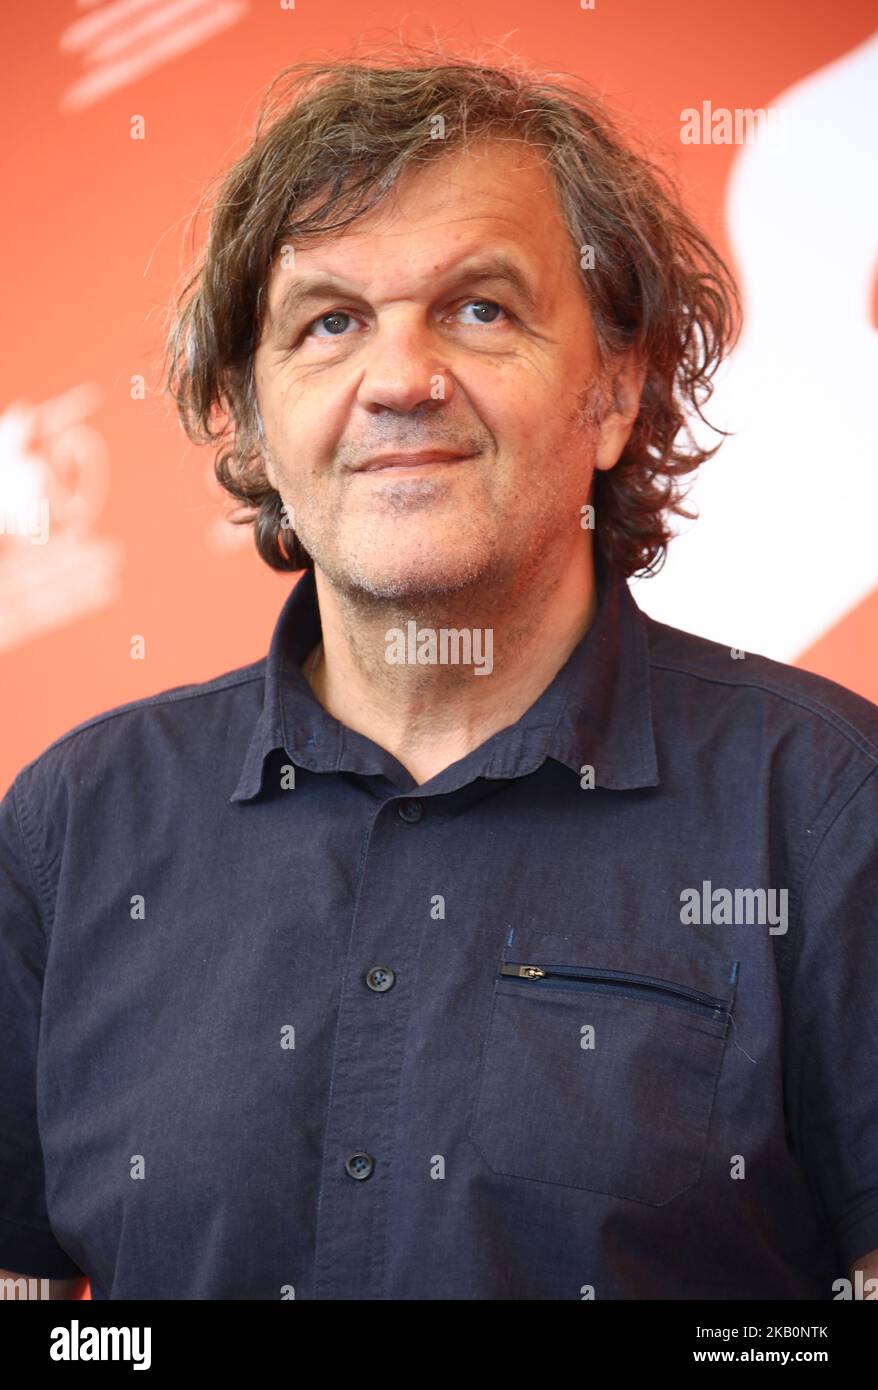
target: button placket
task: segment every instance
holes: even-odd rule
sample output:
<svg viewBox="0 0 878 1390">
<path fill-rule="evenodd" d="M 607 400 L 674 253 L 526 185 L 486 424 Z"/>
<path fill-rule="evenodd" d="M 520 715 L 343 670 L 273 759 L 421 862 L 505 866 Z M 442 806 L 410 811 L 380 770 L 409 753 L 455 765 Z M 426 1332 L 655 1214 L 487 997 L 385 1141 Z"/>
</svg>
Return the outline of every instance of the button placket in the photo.
<svg viewBox="0 0 878 1390">
<path fill-rule="evenodd" d="M 384 1244 L 393 1228 L 394 1171 L 391 1159 L 405 1150 L 399 1128 L 400 1080 L 406 1061 L 406 1043 L 413 1000 L 411 988 L 423 933 L 430 929 L 426 906 L 431 852 L 425 826 L 412 836 L 400 836 L 400 819 L 411 825 L 424 816 L 421 801 L 389 799 L 376 811 L 358 883 L 351 886 L 355 908 L 339 1004 L 333 1067 L 329 1088 L 318 1199 L 313 1297 L 320 1299 L 382 1298 L 384 1291 Z"/>
</svg>

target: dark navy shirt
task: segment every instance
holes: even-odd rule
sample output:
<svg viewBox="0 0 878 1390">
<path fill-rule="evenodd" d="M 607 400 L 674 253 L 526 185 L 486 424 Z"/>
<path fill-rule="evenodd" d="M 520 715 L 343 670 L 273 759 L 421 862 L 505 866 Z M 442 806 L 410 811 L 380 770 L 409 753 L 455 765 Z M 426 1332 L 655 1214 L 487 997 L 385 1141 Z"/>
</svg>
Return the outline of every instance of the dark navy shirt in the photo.
<svg viewBox="0 0 878 1390">
<path fill-rule="evenodd" d="M 878 707 L 827 679 L 654 622 L 599 565 L 597 616 L 567 662 L 523 717 L 420 786 L 389 752 L 333 719 L 314 698 L 299 666 L 321 635 L 313 574 L 304 575 L 283 606 L 267 659 L 209 681 L 139 700 L 78 725 L 20 771 L 0 807 L 0 1266 L 32 1276 L 89 1276 L 96 1299 L 830 1299 L 851 1262 L 878 1245 Z"/>
</svg>

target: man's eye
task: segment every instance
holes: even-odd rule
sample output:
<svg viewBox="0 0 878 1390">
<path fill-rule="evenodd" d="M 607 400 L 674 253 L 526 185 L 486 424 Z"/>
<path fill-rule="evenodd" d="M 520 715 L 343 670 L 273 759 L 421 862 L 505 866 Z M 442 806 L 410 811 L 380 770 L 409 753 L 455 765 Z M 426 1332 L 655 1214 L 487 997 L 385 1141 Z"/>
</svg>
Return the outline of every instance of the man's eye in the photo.
<svg viewBox="0 0 878 1390">
<path fill-rule="evenodd" d="M 352 320 L 352 315 L 344 311 L 334 311 L 321 316 L 310 324 L 306 330 L 306 336 L 313 334 L 318 337 L 324 336 L 329 337 L 338 337 L 344 335 L 344 325 L 341 321 Z M 327 334 L 323 335 L 315 332 L 316 328 L 324 325 L 329 325 Z"/>
<path fill-rule="evenodd" d="M 475 299 L 466 302 L 461 308 L 462 310 L 471 306 L 476 306 L 478 311 L 488 310 L 489 314 L 496 311 L 505 316 L 505 311 L 500 305 L 493 301 Z M 496 322 L 496 320 L 493 316 L 486 319 L 482 317 L 477 318 L 476 322 L 484 324 Z"/>
</svg>

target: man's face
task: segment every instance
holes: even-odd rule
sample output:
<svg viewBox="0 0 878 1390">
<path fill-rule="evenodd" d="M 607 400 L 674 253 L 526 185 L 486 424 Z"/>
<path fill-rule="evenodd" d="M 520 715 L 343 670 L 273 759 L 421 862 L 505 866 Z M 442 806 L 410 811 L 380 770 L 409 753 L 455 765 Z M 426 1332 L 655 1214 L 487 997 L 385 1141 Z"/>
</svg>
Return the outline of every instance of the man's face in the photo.
<svg viewBox="0 0 878 1390">
<path fill-rule="evenodd" d="M 465 154 L 451 153 L 403 179 L 388 201 L 318 248 L 297 250 L 294 269 L 274 265 L 268 287 L 269 310 L 255 362 L 257 394 L 265 430 L 267 476 L 292 510 L 295 530 L 317 565 L 338 589 L 391 600 L 445 593 L 486 581 L 504 585 L 526 580 L 554 554 L 557 560 L 585 542 L 579 520 L 594 466 L 612 467 L 625 441 L 614 434 L 604 442 L 578 418 L 598 375 L 595 336 L 573 244 L 562 220 L 553 188 L 534 155 L 517 143 L 489 141 Z M 360 468 L 373 456 L 433 449 L 469 457 L 405 467 Z M 286 294 L 331 279 L 284 312 Z"/>
</svg>

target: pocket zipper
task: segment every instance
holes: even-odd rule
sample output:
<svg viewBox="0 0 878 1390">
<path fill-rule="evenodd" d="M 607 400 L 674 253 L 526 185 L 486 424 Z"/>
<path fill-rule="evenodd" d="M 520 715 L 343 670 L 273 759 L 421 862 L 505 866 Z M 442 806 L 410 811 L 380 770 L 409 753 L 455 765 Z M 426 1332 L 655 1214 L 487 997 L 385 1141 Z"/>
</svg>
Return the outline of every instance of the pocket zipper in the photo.
<svg viewBox="0 0 878 1390">
<path fill-rule="evenodd" d="M 507 962 L 500 965 L 499 975 L 525 981 L 556 980 L 570 980 L 587 985 L 625 987 L 636 997 L 643 991 L 664 995 L 670 1000 L 677 1000 L 677 1007 L 689 1007 L 707 1012 L 714 1018 L 729 1014 L 731 1002 L 685 986 L 666 984 L 642 975 L 627 972 L 607 971 L 589 967 L 544 967 L 534 964 Z"/>
</svg>

